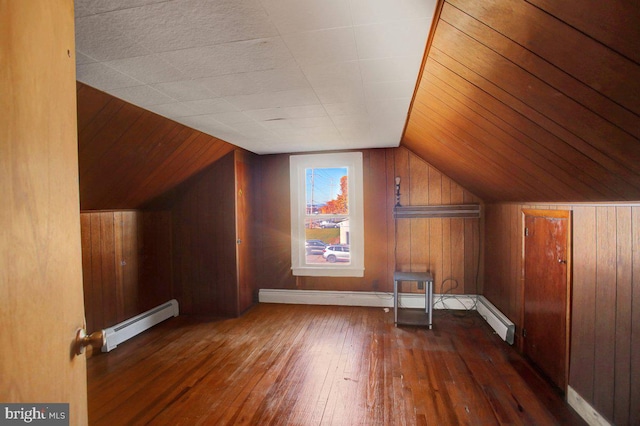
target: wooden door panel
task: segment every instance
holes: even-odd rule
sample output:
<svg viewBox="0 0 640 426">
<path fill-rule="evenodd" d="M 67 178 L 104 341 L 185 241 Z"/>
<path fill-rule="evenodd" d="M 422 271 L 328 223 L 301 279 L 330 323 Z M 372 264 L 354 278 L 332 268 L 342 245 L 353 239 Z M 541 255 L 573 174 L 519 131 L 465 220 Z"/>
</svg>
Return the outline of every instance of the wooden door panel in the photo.
<svg viewBox="0 0 640 426">
<path fill-rule="evenodd" d="M 568 219 L 564 217 L 548 217 L 525 213 L 525 248 L 524 329 L 524 353 L 561 389 L 566 389 L 567 329 L 567 313 Z"/>
<path fill-rule="evenodd" d="M 26 411 L 32 404 L 69 403 L 69 425 L 88 424 L 87 411 L 86 360 L 72 353 L 76 332 L 84 323 L 78 179 L 73 0 L 53 0 L 48 1 L 4 1 L 0 3 L 0 59 L 0 102 L 3 112 L 0 118 L 0 191 L 3 199 L 0 208 L 0 325 L 0 402 L 25 404 Z"/>
</svg>

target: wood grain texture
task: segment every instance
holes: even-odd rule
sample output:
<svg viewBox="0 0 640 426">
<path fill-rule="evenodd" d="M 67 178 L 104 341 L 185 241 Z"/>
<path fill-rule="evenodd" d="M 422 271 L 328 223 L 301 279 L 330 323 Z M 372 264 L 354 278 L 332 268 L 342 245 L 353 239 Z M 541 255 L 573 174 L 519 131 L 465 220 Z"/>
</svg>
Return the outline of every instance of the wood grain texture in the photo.
<svg viewBox="0 0 640 426">
<path fill-rule="evenodd" d="M 635 307 L 640 299 L 635 277 L 638 273 L 638 264 L 635 252 L 628 249 L 636 243 L 640 232 L 636 215 L 639 207 L 635 204 L 627 205 L 586 205 L 582 204 L 554 205 L 541 203 L 537 204 L 487 204 L 486 209 L 486 272 L 484 295 L 515 322 L 518 330 L 521 326 L 522 299 L 512 296 L 521 291 L 521 284 L 516 278 L 522 267 L 518 260 L 522 247 L 522 233 L 512 231 L 512 217 L 520 217 L 522 208 L 572 210 L 573 242 L 571 336 L 569 375 L 569 385 L 603 416 L 616 424 L 635 424 L 638 415 L 639 397 L 638 386 L 635 382 L 640 366 L 635 350 L 637 346 Z M 510 249 L 515 255 L 508 255 Z"/>
<path fill-rule="evenodd" d="M 238 296 L 237 289 L 235 192 L 235 162 L 233 152 L 182 185 L 172 209 L 173 224 L 172 229 L 175 294 L 184 313 L 229 316 L 237 315 Z"/>
<path fill-rule="evenodd" d="M 78 142 L 81 206 L 83 210 L 118 209 L 135 209 L 143 206 L 186 180 L 234 149 L 234 146 L 214 137 L 207 135 L 105 94 L 78 82 L 77 86 L 78 108 Z"/>
<path fill-rule="evenodd" d="M 81 213 L 82 257 L 85 307 L 88 330 L 100 330 L 114 325 L 172 299 L 170 245 L 169 240 L 171 229 L 167 212 L 144 213 L 139 211 L 96 211 Z"/>
<path fill-rule="evenodd" d="M 256 256 L 258 244 L 255 224 L 257 216 L 257 188 L 256 184 L 257 168 L 257 156 L 244 151 L 235 151 L 235 180 L 236 238 L 236 259 L 238 274 L 238 300 L 237 313 L 240 314 L 252 306 L 257 297 L 257 291 L 255 286 L 257 273 L 256 264 Z"/>
<path fill-rule="evenodd" d="M 544 0 L 530 2 L 502 0 L 489 3 L 476 0 L 448 0 L 443 2 L 433 30 L 401 144 L 410 149 L 457 182 L 486 201 L 589 201 L 636 200 L 640 198 L 640 138 L 640 105 L 638 101 L 640 70 L 635 51 L 639 6 L 617 2 L 606 10 L 596 3 L 556 5 Z"/>
<path fill-rule="evenodd" d="M 480 220 L 476 219 L 393 219 L 393 206 L 395 202 L 394 180 L 396 176 L 401 177 L 401 202 L 403 206 L 451 203 L 453 199 L 469 203 L 480 203 L 479 199 L 416 155 L 403 148 L 363 151 L 364 166 L 365 240 L 365 274 L 364 278 L 291 277 L 291 266 L 288 155 L 280 155 L 261 157 L 260 215 L 259 226 L 264 232 L 259 258 L 264 272 L 258 276 L 258 288 L 297 288 L 311 290 L 379 291 L 393 292 L 393 270 L 420 272 L 430 270 L 436 278 L 436 292 L 459 294 L 475 292 L 480 281 L 478 270 Z"/>
<path fill-rule="evenodd" d="M 279 305 L 258 304 L 238 319 L 218 320 L 212 318 L 180 317 L 172 319 L 120 346 L 116 351 L 89 359 L 89 416 L 91 424 L 257 424 L 343 425 L 506 424 L 583 425 L 582 421 L 512 348 L 504 344 L 475 313 L 459 316 L 436 312 L 434 330 L 394 327 L 392 314 L 376 308 Z"/>
<path fill-rule="evenodd" d="M 596 207 L 577 207 L 573 209 L 574 233 L 574 246 L 573 289 L 571 359 L 570 377 L 569 381 L 572 387 L 584 398 L 588 401 L 593 401 L 594 385 L 593 377 L 595 366 L 594 358 L 596 341 L 594 337 L 595 325 L 597 315 L 596 306 L 596 252 L 593 248 L 597 246 L 596 229 Z"/>
<path fill-rule="evenodd" d="M 242 151 L 233 151 L 181 185 L 175 192 L 170 204 L 172 219 L 172 251 L 174 282 L 174 294 L 180 303 L 181 312 L 189 314 L 236 316 L 253 304 L 255 298 L 256 280 L 256 248 L 259 244 L 256 236 L 255 217 L 257 213 L 255 201 L 256 193 L 255 184 L 256 158 L 253 154 Z"/>
<path fill-rule="evenodd" d="M 72 356 L 70 352 L 77 330 L 83 326 L 84 318 L 82 291 L 82 263 L 78 190 L 77 129 L 75 102 L 74 6 L 72 0 L 54 0 L 30 2 L 0 2 L 0 193 L 2 197 L 0 212 L 0 320 L 3 329 L 0 333 L 0 401 L 27 405 L 41 401 L 69 403 L 68 424 L 87 424 L 85 358 Z"/>
<path fill-rule="evenodd" d="M 524 239 L 524 317 L 523 326 L 527 333 L 523 337 L 525 354 L 563 391 L 567 388 L 568 342 L 569 331 L 568 326 L 569 310 L 568 297 L 570 257 L 569 236 L 570 220 L 568 211 L 550 210 L 535 210 L 525 209 L 524 214 L 524 221 L 526 232 Z M 563 217 L 557 217 L 554 212 L 561 212 Z"/>
</svg>

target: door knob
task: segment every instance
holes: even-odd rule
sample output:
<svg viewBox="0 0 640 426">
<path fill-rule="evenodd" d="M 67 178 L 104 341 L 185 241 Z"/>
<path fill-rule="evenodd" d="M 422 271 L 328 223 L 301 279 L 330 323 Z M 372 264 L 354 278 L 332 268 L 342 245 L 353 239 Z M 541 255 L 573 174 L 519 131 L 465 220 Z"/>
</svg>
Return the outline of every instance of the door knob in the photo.
<svg viewBox="0 0 640 426">
<path fill-rule="evenodd" d="M 559 258 L 558 261 L 558 263 L 565 264 L 567 264 L 567 260 L 564 260 Z"/>
<path fill-rule="evenodd" d="M 96 349 L 101 348 L 105 343 L 104 334 L 102 330 L 94 332 L 88 335 L 85 329 L 79 329 L 76 335 L 75 348 L 76 354 L 80 355 L 84 353 L 87 346 L 91 346 Z"/>
</svg>

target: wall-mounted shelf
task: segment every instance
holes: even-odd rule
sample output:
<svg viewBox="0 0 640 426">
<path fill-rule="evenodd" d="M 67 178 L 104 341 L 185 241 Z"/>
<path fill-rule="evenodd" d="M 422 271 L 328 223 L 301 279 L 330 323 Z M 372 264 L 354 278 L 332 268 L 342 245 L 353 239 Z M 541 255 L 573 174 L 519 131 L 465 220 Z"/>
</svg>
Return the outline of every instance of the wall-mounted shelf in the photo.
<svg viewBox="0 0 640 426">
<path fill-rule="evenodd" d="M 394 217 L 399 219 L 402 218 L 480 218 L 480 204 L 463 204 L 461 205 L 443 205 L 421 206 L 398 206 L 394 207 Z"/>
</svg>

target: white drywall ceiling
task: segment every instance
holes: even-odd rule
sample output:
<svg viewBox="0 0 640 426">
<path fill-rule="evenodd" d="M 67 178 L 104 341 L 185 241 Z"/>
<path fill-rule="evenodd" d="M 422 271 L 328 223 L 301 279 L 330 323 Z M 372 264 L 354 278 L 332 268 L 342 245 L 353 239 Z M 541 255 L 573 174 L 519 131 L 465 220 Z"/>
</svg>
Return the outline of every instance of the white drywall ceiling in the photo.
<svg viewBox="0 0 640 426">
<path fill-rule="evenodd" d="M 437 0 L 75 0 L 77 71 L 79 81 L 134 104 L 258 154 L 398 146 L 415 86 Z"/>
</svg>

